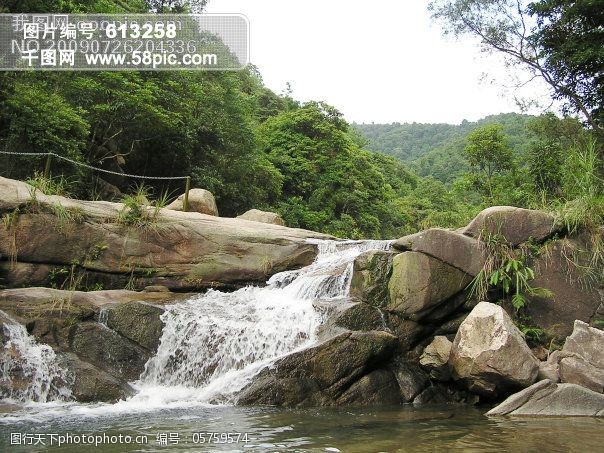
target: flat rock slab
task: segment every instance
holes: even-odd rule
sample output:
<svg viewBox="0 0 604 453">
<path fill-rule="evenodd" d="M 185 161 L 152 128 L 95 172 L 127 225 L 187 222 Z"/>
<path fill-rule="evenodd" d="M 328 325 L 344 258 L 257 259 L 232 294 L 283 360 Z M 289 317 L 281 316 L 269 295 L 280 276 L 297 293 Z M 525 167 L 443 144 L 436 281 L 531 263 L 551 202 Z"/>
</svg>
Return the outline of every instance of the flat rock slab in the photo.
<svg viewBox="0 0 604 453">
<path fill-rule="evenodd" d="M 129 276 L 143 286 L 159 284 L 175 289 L 195 290 L 220 285 L 236 285 L 254 282 L 265 282 L 271 274 L 311 264 L 316 255 L 318 248 L 307 239 L 334 239 L 330 236 L 305 230 L 240 219 L 219 217 L 195 212 L 181 212 L 162 208 L 152 226 L 146 228 L 129 226 L 119 222 L 119 213 L 126 208 L 120 203 L 84 201 L 57 196 L 46 196 L 38 191 L 32 203 L 33 188 L 23 182 L 0 178 L 0 213 L 17 213 L 11 228 L 0 228 L 0 255 L 15 256 L 18 263 L 30 263 L 39 266 L 55 265 L 69 267 L 75 260 L 84 271 L 117 276 Z M 61 223 L 53 213 L 59 205 L 63 211 L 78 213 L 78 220 L 68 220 Z M 33 269 L 28 275 L 43 280 Z M 40 286 L 42 282 L 31 281 L 30 286 Z"/>
<path fill-rule="evenodd" d="M 546 379 L 538 382 L 526 389 L 513 395 L 487 413 L 488 416 L 504 415 L 519 416 L 595 416 L 600 417 L 604 416 L 604 395 L 574 384 L 556 384 Z"/>
</svg>

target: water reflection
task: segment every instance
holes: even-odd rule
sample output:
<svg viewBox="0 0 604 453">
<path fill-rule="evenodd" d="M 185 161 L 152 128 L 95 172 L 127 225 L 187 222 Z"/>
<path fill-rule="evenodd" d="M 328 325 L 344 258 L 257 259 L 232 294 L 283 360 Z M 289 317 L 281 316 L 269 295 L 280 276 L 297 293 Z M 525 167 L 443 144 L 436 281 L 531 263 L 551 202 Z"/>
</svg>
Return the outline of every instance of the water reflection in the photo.
<svg viewBox="0 0 604 453">
<path fill-rule="evenodd" d="M 70 445 L 59 447 L 16 447 L 10 444 L 10 434 L 15 432 L 40 433 L 99 433 L 148 436 L 148 445 L 102 445 L 91 450 L 98 452 L 212 451 L 239 451 L 262 452 L 287 451 L 312 452 L 339 451 L 348 453 L 387 452 L 430 452 L 453 451 L 474 452 L 497 451 L 530 452 L 538 451 L 579 453 L 601 451 L 604 443 L 604 421 L 593 418 L 488 418 L 482 415 L 485 409 L 446 406 L 417 408 L 409 407 L 382 409 L 317 409 L 283 410 L 272 408 L 252 408 L 218 407 L 160 411 L 152 414 L 108 415 L 85 420 L 66 413 L 65 418 L 43 421 L 37 417 L 28 419 L 21 413 L 12 411 L 0 419 L 0 451 L 45 451 L 82 452 L 82 446 Z M 202 445 L 194 442 L 195 434 L 202 432 L 249 432 L 249 443 Z M 156 436 L 161 433 L 178 433 L 179 444 L 158 445 Z"/>
</svg>

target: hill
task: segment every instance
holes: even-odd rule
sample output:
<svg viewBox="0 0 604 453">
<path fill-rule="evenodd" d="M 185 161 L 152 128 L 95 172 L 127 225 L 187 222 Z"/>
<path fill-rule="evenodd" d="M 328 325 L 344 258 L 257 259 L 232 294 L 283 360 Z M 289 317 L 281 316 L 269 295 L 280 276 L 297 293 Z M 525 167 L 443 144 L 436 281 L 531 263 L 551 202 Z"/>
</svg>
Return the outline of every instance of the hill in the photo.
<svg viewBox="0 0 604 453">
<path fill-rule="evenodd" d="M 367 148 L 373 151 L 392 156 L 402 161 L 407 162 L 422 176 L 431 176 L 443 182 L 449 182 L 468 169 L 462 153 L 465 146 L 465 137 L 476 128 L 491 123 L 497 123 L 502 125 L 510 145 L 517 154 L 521 154 L 527 140 L 526 135 L 526 124 L 533 116 L 514 113 L 504 113 L 496 115 L 491 115 L 475 122 L 463 121 L 460 125 L 442 124 L 402 123 L 382 124 L 359 124 L 353 123 L 353 127 L 368 141 Z"/>
</svg>

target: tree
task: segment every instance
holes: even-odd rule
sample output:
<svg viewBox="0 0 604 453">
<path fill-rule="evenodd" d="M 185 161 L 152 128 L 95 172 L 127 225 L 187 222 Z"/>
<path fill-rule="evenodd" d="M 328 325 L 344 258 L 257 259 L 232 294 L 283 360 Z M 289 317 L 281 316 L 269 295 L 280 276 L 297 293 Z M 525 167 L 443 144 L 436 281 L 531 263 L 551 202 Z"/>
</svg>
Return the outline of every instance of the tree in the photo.
<svg viewBox="0 0 604 453">
<path fill-rule="evenodd" d="M 534 187 L 541 194 L 557 197 L 561 196 L 563 168 L 565 157 L 571 149 L 583 147 L 589 140 L 588 134 L 579 121 L 568 117 L 561 119 L 550 113 L 534 118 L 528 125 L 528 131 L 532 137 L 528 145 L 527 161 L 529 174 L 531 176 Z"/>
<path fill-rule="evenodd" d="M 207 4 L 207 0 L 146 0 L 146 3 L 150 11 L 161 13 L 181 13 L 190 11 L 196 13 L 201 13 Z"/>
<path fill-rule="evenodd" d="M 530 72 L 530 78 L 520 86 L 540 76 L 550 86 L 553 98 L 567 102 L 567 109 L 580 113 L 592 128 L 601 134 L 603 130 L 601 110 L 603 45 L 603 16 L 601 2 L 585 0 L 542 0 L 528 6 L 521 0 L 433 0 L 429 5 L 433 18 L 443 23 L 445 34 L 476 36 L 480 39 L 484 50 L 501 52 L 509 65 L 520 65 Z"/>
<path fill-rule="evenodd" d="M 469 162 L 476 171 L 478 178 L 474 180 L 482 186 L 482 177 L 484 177 L 484 185 L 489 198 L 492 200 L 494 193 L 494 182 L 495 176 L 513 168 L 513 156 L 511 148 L 506 144 L 501 124 L 490 124 L 477 129 L 470 133 L 467 139 L 469 144 L 464 148 Z"/>
<path fill-rule="evenodd" d="M 541 0 L 528 6 L 529 13 L 537 18 L 538 27 L 531 38 L 539 48 L 547 71 L 554 76 L 561 86 L 558 96 L 572 99 L 575 96 L 579 97 L 584 107 L 601 127 L 604 123 L 604 5 L 602 1 L 586 0 Z"/>
</svg>

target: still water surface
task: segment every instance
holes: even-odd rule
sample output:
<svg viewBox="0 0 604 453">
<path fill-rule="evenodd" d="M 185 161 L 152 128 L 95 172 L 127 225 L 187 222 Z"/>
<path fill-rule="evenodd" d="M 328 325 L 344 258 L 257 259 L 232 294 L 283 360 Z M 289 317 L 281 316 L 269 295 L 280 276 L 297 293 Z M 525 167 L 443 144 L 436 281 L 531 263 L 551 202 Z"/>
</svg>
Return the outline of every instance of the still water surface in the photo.
<svg viewBox="0 0 604 453">
<path fill-rule="evenodd" d="M 244 451 L 255 452 L 449 452 L 604 452 L 604 420 L 593 418 L 487 418 L 483 414 L 487 409 L 455 406 L 381 408 L 377 409 L 319 409 L 287 410 L 272 408 L 248 408 L 219 406 L 163 410 L 147 413 L 125 414 L 108 413 L 104 415 L 95 410 L 89 416 L 79 411 L 65 411 L 63 415 L 54 414 L 48 420 L 33 407 L 25 411 L 8 411 L 0 415 L 0 451 L 112 452 L 159 452 L 163 451 L 210 452 Z M 11 446 L 11 433 L 43 434 L 44 441 L 49 444 L 49 433 L 91 434 L 146 436 L 147 443 L 132 445 L 102 445 L 95 447 L 78 445 L 48 446 Z M 247 433 L 247 442 L 224 444 L 201 443 L 208 433 Z M 160 445 L 162 438 L 167 441 L 168 445 Z"/>
</svg>

